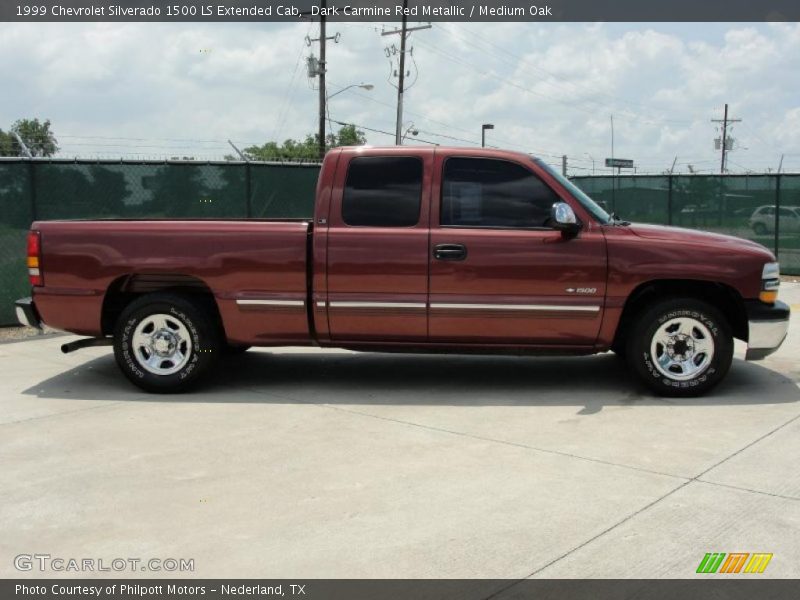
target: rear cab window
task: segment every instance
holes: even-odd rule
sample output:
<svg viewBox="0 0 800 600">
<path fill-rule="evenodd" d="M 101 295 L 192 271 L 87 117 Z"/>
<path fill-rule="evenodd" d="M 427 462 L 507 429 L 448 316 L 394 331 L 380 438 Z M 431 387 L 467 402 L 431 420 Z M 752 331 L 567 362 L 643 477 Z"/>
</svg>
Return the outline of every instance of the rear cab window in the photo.
<svg viewBox="0 0 800 600">
<path fill-rule="evenodd" d="M 423 163 L 420 158 L 411 156 L 376 157 L 355 157 L 349 162 L 342 202 L 342 221 L 349 226 L 374 227 L 412 227 L 418 224 L 420 218 L 423 178 Z"/>
</svg>

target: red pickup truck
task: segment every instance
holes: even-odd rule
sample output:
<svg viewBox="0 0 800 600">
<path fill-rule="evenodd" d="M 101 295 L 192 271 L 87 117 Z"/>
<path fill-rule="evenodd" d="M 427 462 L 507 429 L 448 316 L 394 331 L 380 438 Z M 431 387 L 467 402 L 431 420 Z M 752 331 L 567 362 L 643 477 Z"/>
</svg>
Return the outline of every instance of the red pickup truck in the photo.
<svg viewBox="0 0 800 600">
<path fill-rule="evenodd" d="M 315 345 L 368 351 L 587 354 L 611 350 L 627 358 L 633 371 L 658 395 L 692 396 L 707 392 L 724 377 L 732 362 L 733 337 L 748 342 L 747 359 L 761 359 L 780 347 L 788 329 L 789 307 L 777 300 L 780 269 L 768 249 L 744 239 L 662 226 L 631 224 L 609 215 L 571 182 L 539 160 L 525 154 L 497 150 L 434 147 L 336 148 L 325 156 L 317 187 L 314 220 L 124 220 L 35 222 L 29 235 L 28 260 L 33 296 L 16 302 L 19 320 L 33 326 L 44 324 L 90 337 L 61 347 L 65 353 L 87 345 L 113 345 L 118 366 L 133 383 L 150 392 L 182 392 L 197 383 L 219 357 L 255 346 Z"/>
</svg>

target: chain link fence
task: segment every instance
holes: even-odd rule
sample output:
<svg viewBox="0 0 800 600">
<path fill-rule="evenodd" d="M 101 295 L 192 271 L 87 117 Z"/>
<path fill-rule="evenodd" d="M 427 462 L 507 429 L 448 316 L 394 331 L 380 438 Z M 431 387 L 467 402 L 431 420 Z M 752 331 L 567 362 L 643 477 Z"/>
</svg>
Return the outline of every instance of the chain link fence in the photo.
<svg viewBox="0 0 800 600">
<path fill-rule="evenodd" d="M 765 246 L 775 253 L 781 264 L 782 273 L 800 275 L 800 174 L 782 174 L 778 175 L 705 175 L 611 176 L 577 177 L 571 179 L 590 196 L 610 212 L 616 212 L 623 220 L 678 226 L 727 234 L 752 240 Z"/>
<path fill-rule="evenodd" d="M 234 162 L 200 163 L 189 161 L 148 162 L 37 160 L 0 160 L 0 325 L 16 324 L 13 301 L 30 294 L 25 263 L 26 235 L 32 220 L 109 218 L 304 218 L 312 215 L 319 164 Z"/>
<path fill-rule="evenodd" d="M 4 159 L 0 161 L 0 325 L 15 324 L 13 301 L 30 293 L 25 262 L 25 236 L 32 220 L 40 219 L 121 218 L 310 218 L 313 212 L 314 196 L 319 164 L 170 161 L 150 162 L 38 159 Z M 576 177 L 573 181 L 608 209 L 628 220 L 696 228 L 741 236 L 763 244 L 778 255 L 785 273 L 800 274 L 800 175 L 726 176 L 620 176 Z"/>
</svg>

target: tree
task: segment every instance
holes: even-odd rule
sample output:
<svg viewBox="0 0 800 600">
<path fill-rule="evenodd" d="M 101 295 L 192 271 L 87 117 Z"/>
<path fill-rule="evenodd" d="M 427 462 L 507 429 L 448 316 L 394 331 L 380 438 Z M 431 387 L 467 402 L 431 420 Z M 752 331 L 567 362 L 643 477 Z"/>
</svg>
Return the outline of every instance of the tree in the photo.
<svg viewBox="0 0 800 600">
<path fill-rule="evenodd" d="M 338 133 L 338 137 L 335 141 L 335 146 L 357 146 L 366 144 L 366 138 L 364 132 L 357 129 L 355 125 L 350 124 L 341 127 Z"/>
<path fill-rule="evenodd" d="M 267 161 L 272 160 L 290 160 L 317 159 L 319 155 L 319 134 L 308 134 L 303 141 L 288 139 L 281 144 L 274 142 L 268 142 L 260 146 L 252 146 L 244 149 L 244 154 L 253 160 Z M 342 126 L 337 133 L 327 135 L 325 142 L 326 149 L 341 146 L 363 145 L 367 142 L 364 132 L 356 128 L 353 124 Z M 228 156 L 229 161 L 234 157 Z"/>
<path fill-rule="evenodd" d="M 8 157 L 19 156 L 19 151 L 18 144 L 10 132 L 5 132 L 0 128 L 0 156 Z"/>
<path fill-rule="evenodd" d="M 46 157 L 53 156 L 58 150 L 57 141 L 50 127 L 51 123 L 49 119 L 42 122 L 37 119 L 20 119 L 13 124 L 9 132 L 0 131 L 0 156 L 23 156 L 24 152 L 13 134 L 16 133 L 23 141 L 33 156 Z"/>
</svg>

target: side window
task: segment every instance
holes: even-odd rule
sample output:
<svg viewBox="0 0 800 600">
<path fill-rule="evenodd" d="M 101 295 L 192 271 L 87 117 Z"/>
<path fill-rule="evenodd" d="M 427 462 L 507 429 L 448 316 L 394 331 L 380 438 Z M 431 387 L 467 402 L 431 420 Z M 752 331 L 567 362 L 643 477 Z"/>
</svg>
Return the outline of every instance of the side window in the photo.
<svg viewBox="0 0 800 600">
<path fill-rule="evenodd" d="M 356 226 L 405 227 L 416 225 L 419 220 L 421 201 L 423 167 L 421 159 L 413 157 L 361 157 L 352 159 L 349 165 L 342 204 L 342 218 L 347 225 Z"/>
<path fill-rule="evenodd" d="M 520 165 L 502 160 L 475 158 L 449 158 L 444 165 L 441 214 L 441 226 L 519 228 L 539 228 L 548 226 L 552 205 L 559 201 L 559 197 L 532 172 Z"/>
</svg>

